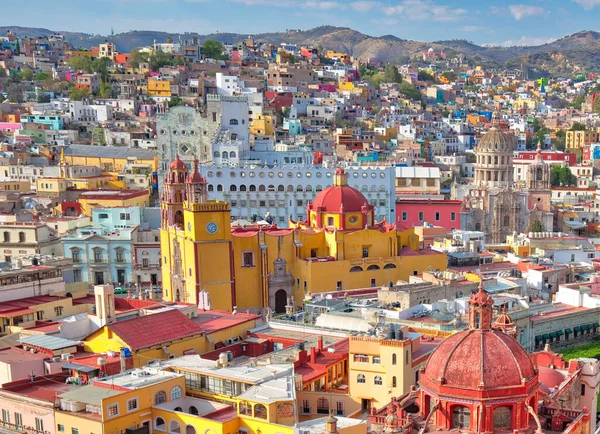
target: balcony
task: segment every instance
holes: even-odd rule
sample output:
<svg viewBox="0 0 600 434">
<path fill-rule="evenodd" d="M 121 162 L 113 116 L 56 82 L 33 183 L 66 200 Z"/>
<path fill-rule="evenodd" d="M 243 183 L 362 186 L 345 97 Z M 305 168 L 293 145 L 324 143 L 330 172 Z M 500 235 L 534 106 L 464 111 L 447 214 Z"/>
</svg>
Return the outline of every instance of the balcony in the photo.
<svg viewBox="0 0 600 434">
<path fill-rule="evenodd" d="M 116 258 L 114 262 L 119 264 L 123 264 L 127 262 L 126 261 L 124 258 Z"/>
</svg>

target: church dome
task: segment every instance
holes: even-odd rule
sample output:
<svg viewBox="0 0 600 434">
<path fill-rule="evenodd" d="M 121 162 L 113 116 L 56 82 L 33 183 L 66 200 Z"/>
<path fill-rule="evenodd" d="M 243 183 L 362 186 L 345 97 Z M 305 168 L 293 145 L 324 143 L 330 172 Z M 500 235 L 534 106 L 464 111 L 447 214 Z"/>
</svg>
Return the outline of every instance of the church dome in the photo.
<svg viewBox="0 0 600 434">
<path fill-rule="evenodd" d="M 502 131 L 495 127 L 492 127 L 480 140 L 478 147 L 478 152 L 494 152 L 499 151 L 512 152 L 514 148 L 514 143 L 513 136 L 508 134 L 503 133 Z"/>
<path fill-rule="evenodd" d="M 187 167 L 184 162 L 180 159 L 178 155 L 176 155 L 176 157 L 170 164 L 170 168 L 172 169 L 176 169 L 183 170 L 187 169 Z"/>
<path fill-rule="evenodd" d="M 204 178 L 201 175 L 198 170 L 198 159 L 194 159 L 193 164 L 193 169 L 188 176 L 186 180 L 187 183 L 204 183 L 206 182 Z"/>
<path fill-rule="evenodd" d="M 361 212 L 363 207 L 368 205 L 368 201 L 362 193 L 355 189 L 347 185 L 347 176 L 343 169 L 336 169 L 334 185 L 326 188 L 315 196 L 312 206 L 314 210 L 322 209 L 325 212 L 331 213 L 350 212 Z"/>
<path fill-rule="evenodd" d="M 476 390 L 483 386 L 487 389 L 516 386 L 520 386 L 535 375 L 534 367 L 526 352 L 519 343 L 509 336 L 497 330 L 483 330 L 477 329 L 463 331 L 452 336 L 443 341 L 430 357 L 425 368 L 424 375 L 434 382 L 441 381 L 445 386 Z"/>
</svg>

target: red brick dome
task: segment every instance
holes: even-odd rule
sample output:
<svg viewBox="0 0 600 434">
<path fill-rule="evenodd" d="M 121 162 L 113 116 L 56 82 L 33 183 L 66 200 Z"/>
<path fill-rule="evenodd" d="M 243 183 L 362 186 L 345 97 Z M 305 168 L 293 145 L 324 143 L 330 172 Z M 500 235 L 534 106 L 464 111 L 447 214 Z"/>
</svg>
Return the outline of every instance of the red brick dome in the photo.
<svg viewBox="0 0 600 434">
<path fill-rule="evenodd" d="M 482 386 L 487 389 L 515 386 L 522 386 L 523 380 L 527 381 L 536 375 L 531 361 L 526 352 L 517 341 L 501 332 L 495 330 L 469 329 L 456 334 L 443 341 L 430 357 L 425 367 L 424 374 L 433 383 L 441 382 L 444 386 L 478 390 Z"/>
</svg>

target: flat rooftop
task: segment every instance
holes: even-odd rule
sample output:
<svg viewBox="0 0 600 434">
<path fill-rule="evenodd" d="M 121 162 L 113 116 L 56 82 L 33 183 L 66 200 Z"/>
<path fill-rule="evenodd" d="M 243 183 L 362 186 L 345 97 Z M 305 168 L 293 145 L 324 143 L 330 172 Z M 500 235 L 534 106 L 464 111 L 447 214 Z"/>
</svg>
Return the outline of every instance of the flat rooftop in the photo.
<svg viewBox="0 0 600 434">
<path fill-rule="evenodd" d="M 103 377 L 95 380 L 93 385 L 104 388 L 115 386 L 128 389 L 135 389 L 153 384 L 155 384 L 181 376 L 181 374 L 174 373 L 151 367 L 145 367 L 143 368 L 135 369 L 111 376 Z"/>
<path fill-rule="evenodd" d="M 321 417 L 323 418 L 309 420 L 297 423 L 297 427 L 300 432 L 308 432 L 312 434 L 319 434 L 327 432 L 326 421 L 327 417 Z M 337 416 L 335 416 L 337 420 L 337 429 L 343 428 L 342 429 L 353 427 L 360 425 L 365 425 L 366 430 L 367 421 L 359 419 Z"/>
</svg>

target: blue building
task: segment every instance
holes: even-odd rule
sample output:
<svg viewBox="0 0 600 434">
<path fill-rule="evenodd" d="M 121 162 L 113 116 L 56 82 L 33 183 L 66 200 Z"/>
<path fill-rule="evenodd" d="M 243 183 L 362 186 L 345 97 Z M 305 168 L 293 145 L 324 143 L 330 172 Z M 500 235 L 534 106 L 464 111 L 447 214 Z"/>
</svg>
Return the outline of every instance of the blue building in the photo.
<svg viewBox="0 0 600 434">
<path fill-rule="evenodd" d="M 112 208 L 98 208 L 92 209 L 92 219 L 94 226 L 100 227 L 110 232 L 118 229 L 127 228 L 131 228 L 137 225 L 143 230 L 156 229 L 160 229 L 161 221 L 160 212 L 160 208 L 156 207 L 116 207 Z"/>
<path fill-rule="evenodd" d="M 64 249 L 64 255 L 73 259 L 73 278 L 75 282 L 85 281 L 95 285 L 111 282 L 122 285 L 133 281 L 133 242 L 137 237 L 138 227 L 108 230 L 103 227 L 90 226 L 77 229 L 76 235 L 63 237 L 61 241 Z"/>
<path fill-rule="evenodd" d="M 51 130 L 55 130 L 56 131 L 64 129 L 64 125 L 62 116 L 58 115 L 41 115 L 28 115 L 21 118 L 21 123 L 36 123 L 40 124 L 49 125 Z"/>
</svg>

